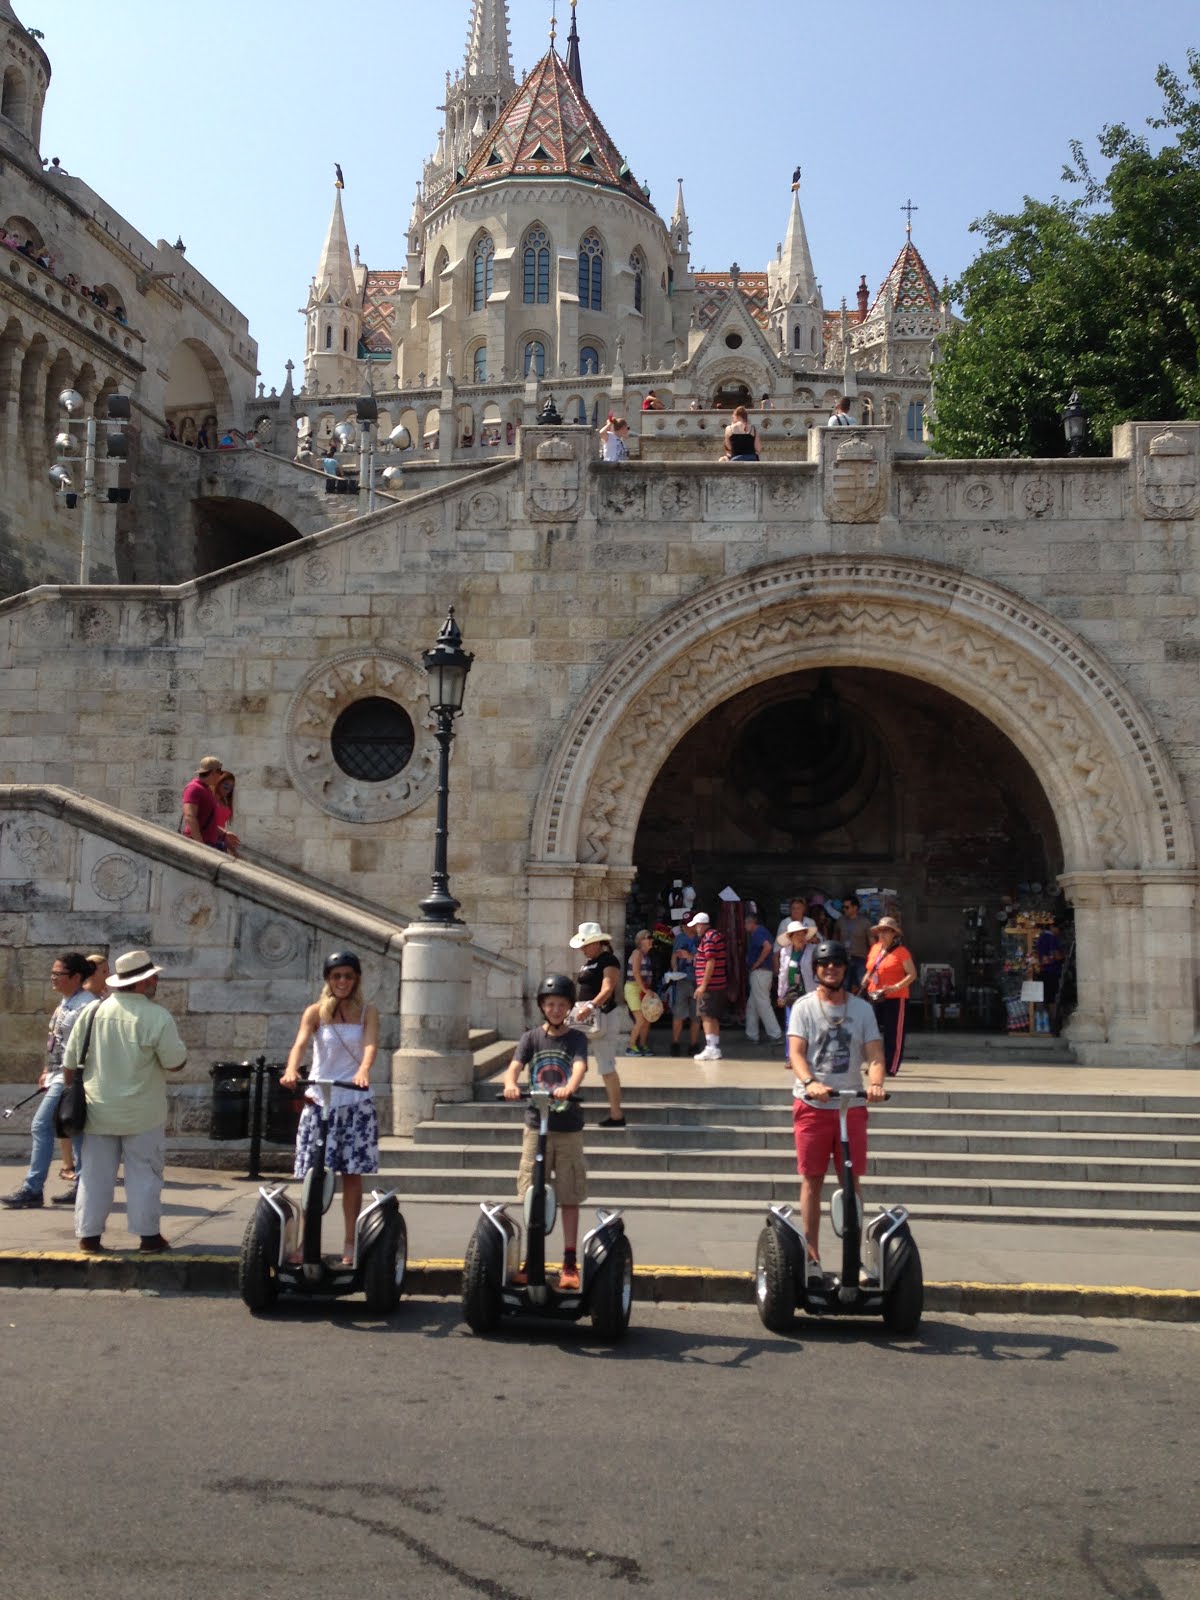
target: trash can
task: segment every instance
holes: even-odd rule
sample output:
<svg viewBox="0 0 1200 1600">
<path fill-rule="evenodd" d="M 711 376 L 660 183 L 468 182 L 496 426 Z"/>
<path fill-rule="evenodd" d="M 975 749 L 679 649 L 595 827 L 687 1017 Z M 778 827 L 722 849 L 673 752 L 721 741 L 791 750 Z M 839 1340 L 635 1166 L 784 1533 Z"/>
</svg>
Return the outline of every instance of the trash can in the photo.
<svg viewBox="0 0 1200 1600">
<path fill-rule="evenodd" d="M 285 1069 L 286 1063 L 267 1064 L 266 1112 L 264 1138 L 267 1142 L 288 1145 L 295 1144 L 300 1117 L 305 1105 L 306 1084 L 303 1080 L 294 1088 L 281 1088 L 280 1079 Z"/>
<path fill-rule="evenodd" d="M 213 1085 L 209 1137 L 214 1140 L 243 1139 L 249 1137 L 250 1095 L 253 1068 L 248 1062 L 217 1062 L 210 1069 Z"/>
</svg>

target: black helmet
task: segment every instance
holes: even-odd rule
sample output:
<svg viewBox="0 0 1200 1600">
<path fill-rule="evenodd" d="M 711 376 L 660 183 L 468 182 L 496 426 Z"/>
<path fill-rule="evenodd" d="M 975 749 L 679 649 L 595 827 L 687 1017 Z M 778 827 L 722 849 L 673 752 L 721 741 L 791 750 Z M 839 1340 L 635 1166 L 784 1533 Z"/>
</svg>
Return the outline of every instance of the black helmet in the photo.
<svg viewBox="0 0 1200 1600">
<path fill-rule="evenodd" d="M 818 944 L 814 953 L 814 967 L 832 963 L 836 963 L 845 966 L 849 966 L 849 956 L 846 947 L 841 941 L 827 939 Z"/>
<path fill-rule="evenodd" d="M 323 976 L 327 979 L 334 969 L 340 967 L 351 967 L 360 977 L 362 969 L 359 957 L 350 950 L 332 952 L 326 959 L 323 966 Z"/>
<path fill-rule="evenodd" d="M 543 1000 L 550 997 L 561 997 L 573 1006 L 577 997 L 576 985 L 572 978 L 564 974 L 554 973 L 546 976 L 539 985 L 536 998 L 540 1010 Z"/>
</svg>

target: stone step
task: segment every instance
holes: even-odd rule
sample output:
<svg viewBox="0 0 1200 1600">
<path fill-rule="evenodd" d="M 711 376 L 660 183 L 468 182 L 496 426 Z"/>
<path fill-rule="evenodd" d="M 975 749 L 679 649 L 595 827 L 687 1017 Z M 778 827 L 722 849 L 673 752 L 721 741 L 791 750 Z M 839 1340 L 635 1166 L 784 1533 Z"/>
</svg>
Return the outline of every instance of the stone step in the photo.
<svg viewBox="0 0 1200 1600">
<path fill-rule="evenodd" d="M 976 1157 L 966 1154 L 883 1151 L 873 1146 L 867 1158 L 866 1176 L 884 1177 L 902 1184 L 927 1177 L 981 1181 L 1073 1182 L 1079 1186 L 1118 1184 L 1194 1188 L 1200 1209 L 1200 1166 L 1193 1162 L 1114 1158 L 1100 1152 L 1076 1159 L 1056 1151 L 1035 1155 Z M 674 1173 L 744 1176 L 747 1182 L 795 1170 L 789 1152 L 766 1149 L 721 1151 L 707 1147 L 670 1151 L 648 1149 L 630 1150 L 620 1137 L 601 1137 L 585 1143 L 585 1160 L 590 1173 L 619 1172 L 651 1178 Z M 390 1174 L 452 1169 L 502 1170 L 513 1165 L 515 1147 L 511 1140 L 507 1146 L 411 1146 L 406 1152 L 381 1152 L 380 1169 Z"/>
<path fill-rule="evenodd" d="M 1113 1128 L 1111 1132 L 1096 1133 L 1056 1130 L 986 1131 L 933 1129 L 925 1125 L 914 1127 L 872 1126 L 870 1142 L 874 1150 L 992 1155 L 1053 1154 L 1076 1157 L 1119 1157 L 1200 1162 L 1200 1117 L 1191 1137 L 1173 1138 Z M 713 1151 L 793 1150 L 794 1144 L 791 1125 L 781 1126 L 779 1118 L 760 1127 L 692 1126 L 635 1122 L 619 1135 L 601 1134 L 609 1147 L 617 1136 L 622 1148 L 648 1151 L 698 1149 Z M 478 1148 L 513 1144 L 513 1124 L 500 1122 L 437 1122 L 421 1124 L 414 1132 L 413 1145 L 434 1150 L 458 1146 Z"/>
<path fill-rule="evenodd" d="M 903 1201 L 914 1220 L 1020 1225 L 1086 1226 L 1164 1231 L 1193 1231 L 1197 1225 L 1194 1215 L 1183 1211 L 1125 1210 L 1070 1207 L 1034 1208 L 995 1204 L 981 1208 L 970 1205 L 959 1205 L 940 1199 L 917 1203 Z M 596 1187 L 582 1209 L 584 1219 L 590 1219 L 597 1208 L 618 1208 L 631 1218 L 631 1234 L 636 1252 L 636 1219 L 638 1212 L 665 1211 L 678 1214 L 746 1216 L 749 1258 L 745 1267 L 752 1271 L 754 1242 L 766 1209 L 761 1199 L 644 1199 L 633 1197 L 617 1198 Z M 482 1202 L 513 1201 L 513 1195 L 497 1187 L 486 1196 L 457 1192 L 438 1195 L 439 1203 L 469 1208 L 465 1234 L 474 1226 L 474 1209 Z M 395 1188 L 401 1206 L 429 1203 L 430 1195 Z"/>
<path fill-rule="evenodd" d="M 895 1101 L 880 1108 L 880 1116 L 911 1109 L 996 1110 L 1042 1112 L 1116 1112 L 1131 1117 L 1145 1113 L 1171 1114 L 1200 1114 L 1200 1094 L 1137 1094 L 1117 1093 L 957 1089 L 926 1089 L 905 1087 L 895 1090 Z M 689 1106 L 711 1114 L 714 1109 L 732 1106 L 779 1108 L 790 1100 L 790 1079 L 781 1070 L 779 1087 L 751 1085 L 668 1087 L 622 1083 L 622 1101 L 629 1106 Z M 437 1106 L 436 1114 L 467 1114 L 468 1106 L 496 1108 L 499 1079 L 492 1079 L 476 1084 L 474 1101 Z M 598 1105 L 604 1102 L 595 1091 L 586 1097 Z"/>
<path fill-rule="evenodd" d="M 1086 1206 L 1101 1211 L 1185 1213 L 1195 1222 L 1200 1214 L 1200 1187 L 1194 1183 L 1178 1184 L 1106 1181 L 1084 1191 L 1080 1182 L 1055 1178 L 943 1177 L 867 1173 L 863 1180 L 864 1195 L 875 1203 L 900 1203 L 910 1206 L 946 1203 L 982 1210 L 997 1204 L 1034 1211 Z M 616 1203 L 638 1198 L 650 1204 L 684 1199 L 705 1200 L 722 1209 L 729 1200 L 774 1201 L 796 1201 L 797 1174 L 779 1169 L 754 1177 L 741 1170 L 735 1173 L 684 1170 L 649 1173 L 639 1170 L 607 1170 L 597 1175 L 592 1187 Z M 389 1165 L 382 1173 L 384 1179 L 411 1197 L 472 1196 L 483 1200 L 512 1187 L 503 1181 L 505 1165 L 498 1161 L 494 1169 L 452 1166 L 397 1169 Z M 512 1155 L 506 1164 L 511 1178 L 515 1175 Z"/>
</svg>

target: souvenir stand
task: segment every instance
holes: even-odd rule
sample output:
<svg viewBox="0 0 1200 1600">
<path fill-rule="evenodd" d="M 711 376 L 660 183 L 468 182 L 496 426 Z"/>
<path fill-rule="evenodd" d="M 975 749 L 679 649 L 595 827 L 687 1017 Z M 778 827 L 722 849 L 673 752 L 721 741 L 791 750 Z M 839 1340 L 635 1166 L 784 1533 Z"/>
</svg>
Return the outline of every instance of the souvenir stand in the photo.
<svg viewBox="0 0 1200 1600">
<path fill-rule="evenodd" d="M 1051 1021 L 1048 1008 L 1044 1003 L 1044 986 L 1039 976 L 1040 964 L 1036 946 L 1039 934 L 1054 921 L 1050 911 L 1024 909 L 1010 914 L 1002 933 L 1003 989 L 1007 1031 L 1011 1033 L 1051 1033 Z"/>
</svg>

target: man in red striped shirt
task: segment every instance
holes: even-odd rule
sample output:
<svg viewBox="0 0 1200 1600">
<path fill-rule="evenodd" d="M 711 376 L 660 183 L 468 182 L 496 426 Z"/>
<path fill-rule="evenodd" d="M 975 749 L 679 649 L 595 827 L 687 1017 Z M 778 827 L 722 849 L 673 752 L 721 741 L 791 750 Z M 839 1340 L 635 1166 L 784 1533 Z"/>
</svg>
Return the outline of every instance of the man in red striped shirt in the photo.
<svg viewBox="0 0 1200 1600">
<path fill-rule="evenodd" d="M 698 1061 L 717 1061 L 722 1059 L 720 1044 L 720 1028 L 727 1001 L 727 955 L 724 937 L 713 927 L 707 913 L 697 912 L 687 924 L 688 931 L 698 938 L 694 969 L 695 975 L 695 1002 L 705 1033 L 705 1047 L 692 1058 Z"/>
</svg>

